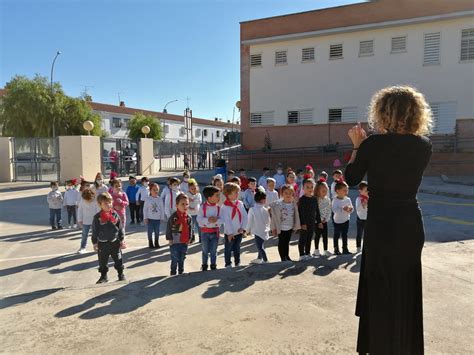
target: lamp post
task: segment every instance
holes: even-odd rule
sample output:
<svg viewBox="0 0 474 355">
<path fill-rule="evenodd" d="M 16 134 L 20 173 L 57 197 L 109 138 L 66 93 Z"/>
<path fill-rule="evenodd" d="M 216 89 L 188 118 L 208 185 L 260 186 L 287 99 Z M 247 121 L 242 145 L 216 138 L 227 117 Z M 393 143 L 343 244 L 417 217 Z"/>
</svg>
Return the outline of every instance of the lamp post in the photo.
<svg viewBox="0 0 474 355">
<path fill-rule="evenodd" d="M 179 100 L 177 99 L 173 100 L 172 100 L 166 103 L 163 109 L 163 116 L 164 114 L 163 123 L 163 141 L 165 140 L 166 136 L 166 131 L 165 127 L 166 117 L 167 112 L 166 107 L 171 103 L 176 102 Z"/>
<path fill-rule="evenodd" d="M 146 125 L 142 127 L 141 129 L 142 133 L 146 136 L 144 137 L 147 138 L 147 136 L 150 132 L 151 130 L 149 126 Z"/>
<path fill-rule="evenodd" d="M 51 81 L 51 88 L 50 86 L 51 91 L 51 95 L 52 101 L 54 100 L 53 83 L 53 79 L 54 67 L 57 57 L 62 53 L 58 50 L 53 60 L 51 68 L 51 73 L 50 77 Z M 52 129 L 52 137 L 55 138 L 55 118 L 53 110 L 52 109 L 52 114 L 53 118 L 52 123 L 53 124 Z"/>
<path fill-rule="evenodd" d="M 83 128 L 87 131 L 89 136 L 90 136 L 90 132 L 94 129 L 94 123 L 92 121 L 88 120 L 83 123 Z"/>
</svg>

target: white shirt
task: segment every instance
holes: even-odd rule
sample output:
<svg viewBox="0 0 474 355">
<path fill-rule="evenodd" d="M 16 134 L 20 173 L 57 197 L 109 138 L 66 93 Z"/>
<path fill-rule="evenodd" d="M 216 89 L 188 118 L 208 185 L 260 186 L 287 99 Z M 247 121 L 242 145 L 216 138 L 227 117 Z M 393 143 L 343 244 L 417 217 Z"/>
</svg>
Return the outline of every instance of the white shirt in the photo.
<svg viewBox="0 0 474 355">
<path fill-rule="evenodd" d="M 165 214 L 166 218 L 168 218 L 177 210 L 176 205 L 176 197 L 182 193 L 181 191 L 177 190 L 178 191 L 169 190 L 165 197 L 164 207 L 165 209 Z"/>
<path fill-rule="evenodd" d="M 232 213 L 233 207 L 224 205 L 221 208 L 221 213 L 224 225 L 224 233 L 227 235 L 234 235 L 239 234 L 238 229 L 245 229 L 247 225 L 248 216 L 244 206 L 241 201 L 237 200 L 236 203 L 241 215 L 241 220 L 239 220 L 239 216 L 237 212 L 232 219 Z"/>
<path fill-rule="evenodd" d="M 364 220 L 368 219 L 367 218 L 367 209 L 368 211 L 367 204 L 365 208 L 362 204 L 362 201 L 359 195 L 356 199 L 356 211 L 359 218 L 359 219 Z"/>
<path fill-rule="evenodd" d="M 64 200 L 63 202 L 64 206 L 77 206 L 81 197 L 79 192 L 77 189 L 73 188 L 72 188 L 68 190 L 67 190 L 64 195 Z"/>
<path fill-rule="evenodd" d="M 267 207 L 273 202 L 279 199 L 279 196 L 277 191 L 275 190 L 271 191 L 267 190 L 266 193 L 266 205 Z"/>
<path fill-rule="evenodd" d="M 143 217 L 144 219 L 163 220 L 164 220 L 165 216 L 163 202 L 162 200 L 159 196 L 155 197 L 151 196 L 146 197 L 145 202 L 144 200 Z"/>
<path fill-rule="evenodd" d="M 330 190 L 331 195 L 329 196 L 333 199 L 336 198 L 337 194 L 336 196 L 335 187 L 336 183 L 335 181 L 331 183 Z"/>
<path fill-rule="evenodd" d="M 193 194 L 189 191 L 185 193 L 188 196 L 189 200 L 189 207 L 188 214 L 192 216 L 196 216 L 198 213 L 202 202 L 202 198 L 200 193 Z"/>
<path fill-rule="evenodd" d="M 198 212 L 197 217 L 197 222 L 201 228 L 218 228 L 222 224 L 221 211 L 222 208 L 217 204 L 213 206 L 209 204 L 205 201 L 200 207 L 201 207 Z M 217 222 L 213 223 L 209 222 L 208 217 L 218 217 Z M 205 216 L 203 215 L 205 211 Z"/>
<path fill-rule="evenodd" d="M 188 182 L 183 181 L 182 183 L 181 181 L 179 188 L 181 192 L 186 193 L 189 191 L 189 187 Z"/>
<path fill-rule="evenodd" d="M 163 205 L 165 203 L 165 199 L 167 194 L 169 194 L 170 189 L 168 185 L 164 185 L 166 186 L 162 189 L 160 197 L 161 197 L 163 201 Z"/>
<path fill-rule="evenodd" d="M 326 220 L 324 221 L 329 222 L 331 218 L 332 208 L 330 197 L 326 196 L 322 199 L 318 197 L 318 205 L 320 213 L 321 220 Z"/>
<path fill-rule="evenodd" d="M 149 187 L 147 186 L 140 185 L 140 186 L 136 194 L 136 202 L 145 201 L 146 199 L 149 195 Z"/>
<path fill-rule="evenodd" d="M 87 201 L 83 199 L 81 199 L 78 206 L 78 221 L 82 223 L 84 225 L 92 225 L 92 222 L 94 217 L 100 210 L 100 208 L 95 198 L 91 201 Z"/>
<path fill-rule="evenodd" d="M 351 200 L 347 196 L 342 199 L 335 197 L 332 202 L 332 209 L 334 213 L 334 223 L 338 223 L 339 224 L 347 222 L 350 218 L 350 213 L 347 212 L 342 209 L 347 206 L 353 208 L 353 206 Z"/>
<path fill-rule="evenodd" d="M 294 225 L 294 212 L 295 214 L 294 207 L 294 202 L 288 203 L 282 201 L 281 206 L 281 231 L 285 231 L 293 229 Z"/>
<path fill-rule="evenodd" d="M 259 237 L 264 240 L 269 240 L 270 222 L 270 216 L 268 208 L 259 203 L 255 203 L 254 207 L 250 208 L 248 215 L 248 220 L 247 225 L 245 229 L 246 231 Z"/>
</svg>

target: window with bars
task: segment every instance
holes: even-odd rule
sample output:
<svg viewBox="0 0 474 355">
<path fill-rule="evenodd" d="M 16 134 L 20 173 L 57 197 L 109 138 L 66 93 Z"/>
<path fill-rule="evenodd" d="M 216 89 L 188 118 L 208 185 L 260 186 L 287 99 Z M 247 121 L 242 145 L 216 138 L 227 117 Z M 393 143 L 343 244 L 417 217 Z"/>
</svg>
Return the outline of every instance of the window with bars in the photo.
<svg viewBox="0 0 474 355">
<path fill-rule="evenodd" d="M 392 37 L 391 40 L 391 53 L 402 53 L 407 51 L 406 44 L 407 37 L 405 36 L 399 36 L 397 37 Z"/>
<path fill-rule="evenodd" d="M 269 125 L 273 125 L 274 123 L 274 111 L 269 111 L 265 112 L 259 112 L 251 113 L 250 116 L 250 125 L 252 126 Z"/>
<path fill-rule="evenodd" d="M 440 64 L 440 39 L 441 41 L 440 31 L 435 33 L 424 33 L 424 44 L 423 65 L 433 65 Z"/>
<path fill-rule="evenodd" d="M 313 122 L 313 109 L 305 109 L 303 110 L 298 110 L 288 111 L 287 115 L 288 119 L 288 124 L 312 124 Z"/>
<path fill-rule="evenodd" d="M 261 67 L 262 65 L 262 54 L 253 54 L 251 55 L 250 56 L 250 63 L 251 67 Z"/>
<path fill-rule="evenodd" d="M 352 122 L 356 122 L 358 117 L 357 112 L 357 107 L 347 107 L 345 108 L 330 108 L 328 111 L 328 122 L 331 123 L 338 123 L 343 122 L 341 123 Z"/>
<path fill-rule="evenodd" d="M 283 51 L 276 51 L 275 54 L 275 65 L 280 65 L 287 64 L 287 51 L 285 50 L 281 50 Z"/>
<path fill-rule="evenodd" d="M 121 128 L 122 126 L 121 118 L 115 117 L 113 117 L 112 120 L 112 126 L 115 128 Z"/>
<path fill-rule="evenodd" d="M 472 29 L 466 29 L 462 30 L 461 39 L 461 47 L 460 60 L 463 61 L 467 61 L 474 60 L 474 28 L 470 28 Z"/>
<path fill-rule="evenodd" d="M 218 129 L 216 132 L 216 137 L 219 138 L 220 137 L 220 133 L 221 133 Z"/>
<path fill-rule="evenodd" d="M 374 54 L 374 40 L 366 40 L 364 41 L 360 41 L 359 44 L 359 55 L 360 57 L 369 56 L 373 56 Z"/>
<path fill-rule="evenodd" d="M 451 134 L 455 132 L 456 120 L 457 102 L 436 102 L 434 103 L 430 103 L 433 121 L 432 119 L 433 126 L 432 131 L 433 134 Z"/>
<path fill-rule="evenodd" d="M 202 131 L 201 129 L 195 129 L 195 136 L 197 137 L 201 137 Z"/>
<path fill-rule="evenodd" d="M 203 136 L 206 137 L 208 136 L 208 132 L 207 129 L 204 129 L 203 132 Z"/>
<path fill-rule="evenodd" d="M 329 58 L 330 59 L 342 59 L 343 57 L 343 45 L 341 44 L 333 44 L 335 45 L 330 45 Z"/>
<path fill-rule="evenodd" d="M 302 51 L 302 62 L 314 62 L 315 60 L 315 48 L 313 47 L 309 47 L 307 48 L 303 48 Z"/>
</svg>

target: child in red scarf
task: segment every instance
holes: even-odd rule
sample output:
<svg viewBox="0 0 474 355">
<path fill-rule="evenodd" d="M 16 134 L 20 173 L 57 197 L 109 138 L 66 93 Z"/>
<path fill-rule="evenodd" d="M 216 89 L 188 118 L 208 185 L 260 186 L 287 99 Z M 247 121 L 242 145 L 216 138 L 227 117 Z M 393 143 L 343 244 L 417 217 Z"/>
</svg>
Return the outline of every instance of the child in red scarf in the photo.
<svg viewBox="0 0 474 355">
<path fill-rule="evenodd" d="M 356 199 L 357 224 L 357 232 L 356 241 L 357 253 L 361 252 L 361 246 L 362 238 L 364 233 L 367 216 L 368 200 L 369 200 L 368 189 L 368 184 L 365 180 L 359 183 L 359 195 Z"/>
<path fill-rule="evenodd" d="M 170 244 L 171 262 L 171 268 L 170 275 L 172 276 L 177 274 L 177 268 L 180 275 L 184 272 L 184 262 L 191 237 L 191 216 L 188 215 L 189 201 L 188 197 L 184 194 L 179 194 L 175 201 L 177 210 L 169 217 L 167 224 L 166 238 Z"/>
<path fill-rule="evenodd" d="M 124 236 L 123 229 L 119 215 L 112 209 L 112 197 L 107 191 L 98 196 L 97 201 L 100 206 L 101 210 L 94 216 L 92 224 L 92 242 L 94 247 L 94 251 L 98 252 L 100 278 L 96 284 L 104 283 L 108 281 L 107 275 L 108 269 L 107 264 L 110 255 L 114 261 L 114 266 L 118 273 L 118 280 L 121 281 L 125 280 L 123 263 L 121 249 L 127 248 L 124 242 Z"/>
</svg>

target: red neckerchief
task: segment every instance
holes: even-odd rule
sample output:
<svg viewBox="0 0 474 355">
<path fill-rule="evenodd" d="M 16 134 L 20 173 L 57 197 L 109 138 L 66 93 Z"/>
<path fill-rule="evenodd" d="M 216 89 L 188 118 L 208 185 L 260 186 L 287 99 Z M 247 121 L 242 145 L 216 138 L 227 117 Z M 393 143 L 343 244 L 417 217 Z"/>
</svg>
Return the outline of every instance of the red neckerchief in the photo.
<svg viewBox="0 0 474 355">
<path fill-rule="evenodd" d="M 226 199 L 224 203 L 224 205 L 232 207 L 232 216 L 231 214 L 232 219 L 234 218 L 237 213 L 238 215 L 240 224 L 241 222 L 242 224 L 242 215 L 238 207 L 238 203 L 237 201 L 234 205 L 229 199 Z"/>
<path fill-rule="evenodd" d="M 180 241 L 182 243 L 187 243 L 189 239 L 189 231 L 188 220 L 188 216 L 186 212 L 182 213 L 184 212 L 177 211 L 177 217 L 178 215 L 177 223 L 182 226 L 181 230 Z"/>
<path fill-rule="evenodd" d="M 116 224 L 117 221 L 115 217 L 114 216 L 113 211 L 111 210 L 108 212 L 102 210 L 100 213 L 100 220 L 103 225 L 109 221 L 113 224 Z"/>
<path fill-rule="evenodd" d="M 360 194 L 359 197 L 361 200 L 361 202 L 363 202 L 367 203 L 369 198 L 370 197 L 366 196 Z"/>
</svg>

